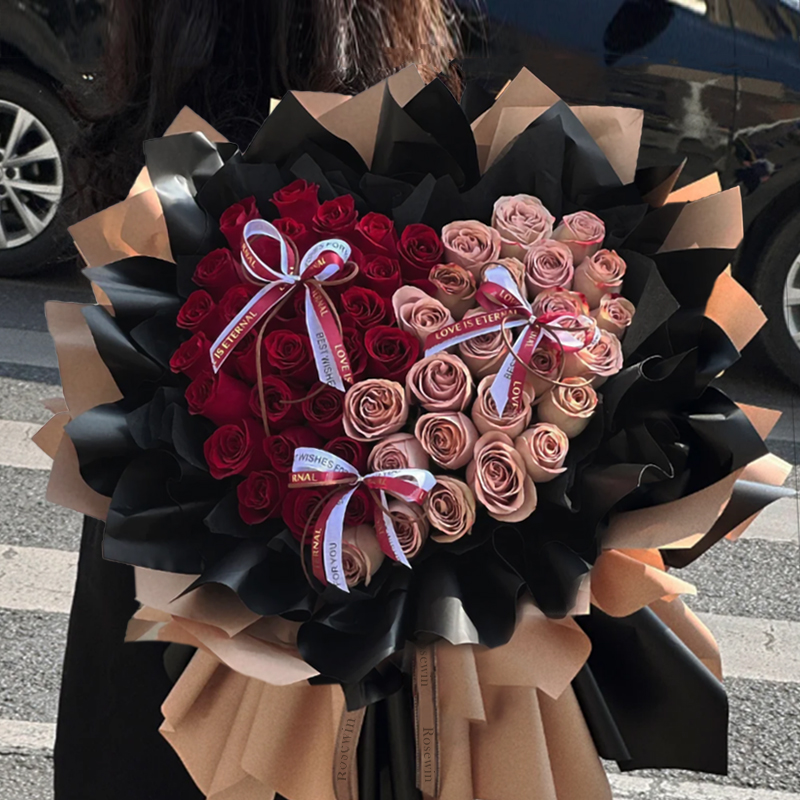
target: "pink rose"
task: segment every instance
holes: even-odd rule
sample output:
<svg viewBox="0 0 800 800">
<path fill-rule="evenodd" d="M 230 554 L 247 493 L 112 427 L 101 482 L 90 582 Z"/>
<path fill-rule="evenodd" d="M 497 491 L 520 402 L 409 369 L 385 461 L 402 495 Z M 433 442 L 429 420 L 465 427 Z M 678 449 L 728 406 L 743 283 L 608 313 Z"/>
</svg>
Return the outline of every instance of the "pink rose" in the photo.
<svg viewBox="0 0 800 800">
<path fill-rule="evenodd" d="M 494 261 L 500 258 L 501 242 L 500 234 L 495 230 L 475 220 L 450 222 L 442 228 L 442 241 L 444 245 L 444 251 L 448 261 L 455 263 L 469 270 L 474 275 L 478 277 L 481 267 L 487 262 Z"/>
<path fill-rule="evenodd" d="M 404 554 L 410 559 L 417 555 L 427 540 L 429 533 L 429 522 L 422 507 L 399 500 L 391 500 L 387 507 L 391 517 L 398 540 Z"/>
<path fill-rule="evenodd" d="M 585 429 L 596 410 L 598 399 L 596 392 L 583 378 L 573 377 L 563 379 L 562 384 L 554 386 L 543 398 L 537 407 L 539 421 L 553 424 L 560 428 L 569 438 L 573 438 Z"/>
<path fill-rule="evenodd" d="M 529 475 L 534 482 L 542 483 L 550 481 L 566 470 L 563 465 L 567 455 L 569 446 L 569 440 L 565 433 L 555 425 L 548 423 L 538 423 L 525 431 L 515 439 L 514 445 L 524 462 Z"/>
<path fill-rule="evenodd" d="M 545 394 L 560 377 L 560 369 L 564 359 L 564 353 L 554 344 L 543 342 L 536 348 L 529 364 L 532 372 L 527 374 L 526 383 L 532 392 L 534 397 L 538 398 Z"/>
<path fill-rule="evenodd" d="M 459 355 L 477 380 L 489 375 L 496 373 L 499 369 L 508 352 L 500 331 L 481 334 L 458 344 Z M 485 313 L 477 308 L 466 313 L 464 318 L 468 318 L 476 314 Z"/>
<path fill-rule="evenodd" d="M 494 204 L 492 227 L 498 231 L 501 237 L 501 255 L 523 258 L 527 248 L 538 240 L 548 238 L 552 235 L 555 219 L 538 198 L 524 194 L 500 197 Z"/>
<path fill-rule="evenodd" d="M 566 289 L 571 289 L 573 281 L 574 273 L 572 252 L 567 245 L 557 241 L 549 240 L 540 240 L 529 248 L 525 256 L 526 284 L 530 296 L 534 297 L 544 290 L 560 287 Z"/>
<path fill-rule="evenodd" d="M 566 314 L 575 316 L 588 315 L 590 310 L 586 297 L 578 291 L 571 291 L 558 286 L 544 291 L 537 294 L 532 303 L 532 308 L 534 315 L 539 316 L 550 313 Z"/>
<path fill-rule="evenodd" d="M 608 293 L 617 293 L 621 287 L 626 269 L 626 263 L 614 250 L 601 249 L 578 265 L 575 270 L 574 289 L 583 293 L 592 309 L 598 307 L 602 296 Z"/>
<path fill-rule="evenodd" d="M 427 336 L 454 321 L 450 313 L 441 302 L 430 296 L 420 289 L 412 286 L 403 286 L 395 292 L 392 298 L 392 304 L 399 327 L 403 330 L 414 334 L 424 346 Z"/>
<path fill-rule="evenodd" d="M 384 379 L 368 379 L 355 384 L 348 389 L 345 395 L 343 423 L 346 435 L 360 441 L 368 441 L 380 439 L 401 429 L 408 419 L 408 407 L 403 386 L 396 382 Z"/>
<path fill-rule="evenodd" d="M 591 312 L 597 323 L 598 327 L 616 335 L 619 339 L 623 338 L 627 328 L 632 322 L 636 307 L 630 301 L 618 294 L 607 294 L 602 297 L 598 308 Z"/>
<path fill-rule="evenodd" d="M 623 365 L 623 355 L 619 339 L 612 333 L 602 330 L 597 341 L 576 352 L 567 354 L 564 373 L 567 377 L 582 376 L 592 379 L 592 384 L 596 388 L 621 370 Z"/>
<path fill-rule="evenodd" d="M 490 516 L 500 521 L 511 522 L 520 522 L 528 518 L 536 508 L 537 498 L 536 488 L 526 470 L 522 456 L 516 450 L 511 439 L 503 433 L 493 431 L 482 436 L 475 444 L 474 457 L 467 469 L 467 482 L 473 490 L 478 501 L 485 506 Z"/>
<path fill-rule="evenodd" d="M 478 438 L 478 434 L 473 424 L 465 414 L 458 412 L 424 414 L 418 420 L 415 427 L 415 435 L 424 449 L 437 464 L 446 469 L 455 470 L 466 466 L 472 456 L 473 447 Z"/>
<path fill-rule="evenodd" d="M 471 416 L 476 428 L 480 434 L 486 434 L 492 431 L 501 432 L 512 438 L 520 435 L 530 422 L 532 413 L 533 394 L 527 386 L 522 393 L 521 404 L 520 408 L 516 409 L 511 402 L 507 403 L 502 416 L 498 416 L 495 402 L 490 391 L 495 376 L 487 376 L 481 380 L 478 386 L 476 399 L 472 409 Z"/>
<path fill-rule="evenodd" d="M 444 307 L 448 309 L 453 317 L 460 320 L 467 311 L 475 305 L 475 298 L 477 289 L 475 277 L 468 270 L 456 264 L 440 264 L 432 269 L 429 278 L 436 290 L 436 298 Z"/>
<path fill-rule="evenodd" d="M 553 239 L 567 244 L 572 252 L 574 263 L 579 264 L 586 258 L 590 257 L 599 250 L 605 237 L 605 226 L 602 220 L 590 212 L 586 211 L 580 211 L 564 216 L 552 236 Z"/>
<path fill-rule="evenodd" d="M 406 378 L 407 397 L 410 404 L 418 403 L 425 409 L 432 412 L 453 411 L 464 411 L 472 399 L 473 383 L 471 374 L 465 363 L 457 356 L 443 352 L 424 359 L 413 365 Z"/>
<path fill-rule="evenodd" d="M 463 482 L 453 477 L 441 475 L 437 477 L 437 482 L 426 498 L 424 508 L 430 524 L 439 532 L 432 535 L 434 541 L 443 544 L 455 541 L 470 533 L 476 518 L 476 501 L 472 490 Z"/>
<path fill-rule="evenodd" d="M 385 438 L 376 444 L 368 458 L 368 468 L 370 472 L 397 469 L 429 469 L 429 458 L 427 453 L 415 436 L 407 433 L 395 433 Z"/>
<path fill-rule="evenodd" d="M 380 567 L 385 557 L 375 535 L 374 528 L 368 524 L 344 528 L 342 544 L 342 560 L 345 579 L 348 587 L 353 587 L 359 584 L 369 585 L 371 579 Z"/>
</svg>

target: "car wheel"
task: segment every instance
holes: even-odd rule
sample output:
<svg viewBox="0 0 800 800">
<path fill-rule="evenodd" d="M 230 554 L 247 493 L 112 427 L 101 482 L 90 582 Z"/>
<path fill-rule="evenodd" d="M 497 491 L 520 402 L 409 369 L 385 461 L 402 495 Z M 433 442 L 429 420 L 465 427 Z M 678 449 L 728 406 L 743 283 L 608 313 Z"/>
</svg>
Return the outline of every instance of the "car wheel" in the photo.
<svg viewBox="0 0 800 800">
<path fill-rule="evenodd" d="M 65 174 L 64 154 L 75 131 L 74 121 L 53 92 L 38 82 L 9 71 L 0 71 L 0 276 L 12 276 L 35 272 L 59 257 L 64 251 L 66 235 L 65 222 L 59 212 L 64 194 Z"/>
<path fill-rule="evenodd" d="M 767 244 L 760 255 L 752 282 L 752 292 L 769 320 L 760 333 L 759 341 L 770 361 L 789 379 L 800 386 L 800 213 L 789 218 Z"/>
</svg>

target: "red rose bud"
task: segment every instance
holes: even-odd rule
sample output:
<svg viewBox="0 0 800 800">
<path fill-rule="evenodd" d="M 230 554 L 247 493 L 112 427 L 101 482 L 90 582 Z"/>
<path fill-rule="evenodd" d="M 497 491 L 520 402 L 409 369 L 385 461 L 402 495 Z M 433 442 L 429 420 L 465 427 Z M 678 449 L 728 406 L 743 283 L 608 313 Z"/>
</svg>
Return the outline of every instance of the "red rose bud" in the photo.
<svg viewBox="0 0 800 800">
<path fill-rule="evenodd" d="M 343 325 L 342 332 L 344 345 L 347 352 L 351 368 L 354 378 L 360 378 L 364 373 L 367 366 L 367 354 L 363 342 L 363 333 L 354 327 Z"/>
<path fill-rule="evenodd" d="M 322 449 L 339 457 L 351 464 L 359 473 L 364 474 L 367 470 L 367 461 L 370 449 L 368 444 L 364 442 L 360 442 L 347 436 L 339 436 L 327 442 Z"/>
<path fill-rule="evenodd" d="M 245 283 L 240 283 L 227 291 L 220 301 L 218 306 L 221 317 L 226 324 L 234 318 L 257 292 L 259 288 L 253 284 Z"/>
<path fill-rule="evenodd" d="M 280 476 L 273 472 L 265 470 L 251 472 L 245 480 L 238 485 L 237 490 L 240 517 L 247 525 L 254 525 L 264 522 L 266 519 L 280 517 L 281 505 L 288 488 L 288 483 L 285 476 Z"/>
<path fill-rule="evenodd" d="M 226 364 L 230 364 L 239 377 L 251 385 L 255 383 L 257 379 L 256 360 L 256 349 L 257 335 L 254 331 L 250 331 L 239 343 Z"/>
<path fill-rule="evenodd" d="M 303 426 L 295 426 L 285 430 L 280 434 L 276 434 L 265 438 L 263 446 L 272 468 L 277 472 L 288 474 L 292 469 L 295 447 L 312 447 L 319 448 L 324 440 L 310 428 Z"/>
<path fill-rule="evenodd" d="M 363 486 L 359 486 L 351 497 L 346 510 L 344 518 L 344 522 L 346 526 L 351 526 L 363 524 L 369 520 L 373 520 L 372 499 L 367 489 Z"/>
<path fill-rule="evenodd" d="M 211 344 L 203 332 L 198 332 L 189 339 L 181 344 L 170 359 L 170 370 L 175 373 L 183 373 L 192 380 L 210 367 L 209 349 Z"/>
<path fill-rule="evenodd" d="M 265 335 L 262 344 L 264 362 L 270 367 L 270 371 L 289 376 L 303 383 L 310 383 L 315 379 L 317 372 L 308 335 L 295 333 L 287 330 L 273 330 Z"/>
<path fill-rule="evenodd" d="M 307 391 L 276 375 L 268 375 L 263 378 L 264 396 L 268 423 L 271 431 L 279 432 L 303 421 L 301 403 L 292 401 L 298 401 L 306 395 Z M 262 417 L 258 387 L 254 386 L 251 390 L 249 406 L 251 412 L 258 420 Z"/>
<path fill-rule="evenodd" d="M 322 203 L 317 210 L 312 221 L 312 226 L 315 231 L 328 237 L 338 237 L 353 231 L 359 214 L 355 208 L 354 198 L 350 195 L 343 195 L 334 199 Z"/>
<path fill-rule="evenodd" d="M 365 255 L 376 255 L 387 256 L 393 259 L 397 259 L 397 248 L 398 236 L 393 221 L 384 215 L 376 212 L 370 212 L 361 219 L 356 226 L 356 241 Z"/>
<path fill-rule="evenodd" d="M 378 293 L 381 297 L 390 299 L 393 294 L 402 284 L 402 280 L 399 262 L 395 259 L 380 255 L 367 257 L 362 261 L 358 279 L 359 284 Z"/>
<path fill-rule="evenodd" d="M 283 217 L 274 221 L 273 224 L 278 230 L 282 234 L 293 241 L 301 258 L 313 244 L 319 240 L 319 235 L 308 229 L 306 225 L 291 218 Z"/>
<path fill-rule="evenodd" d="M 319 516 L 324 506 L 324 501 L 330 494 L 330 487 L 318 487 L 314 488 L 289 489 L 284 497 L 281 508 L 281 516 L 291 533 L 298 541 L 302 541 L 305 533 L 305 545 L 311 545 L 313 536 L 313 523 Z"/>
<path fill-rule="evenodd" d="M 320 206 L 318 195 L 319 185 L 311 184 L 303 179 L 298 179 L 279 190 L 273 196 L 271 201 L 276 207 L 281 217 L 288 218 L 304 226 L 310 226 Z"/>
<path fill-rule="evenodd" d="M 407 226 L 402 233 L 398 246 L 398 251 L 400 258 L 402 275 L 406 282 L 421 279 L 427 279 L 431 269 L 442 261 L 444 251 L 442 241 L 434 229 L 424 224 L 419 223 Z"/>
<path fill-rule="evenodd" d="M 219 426 L 239 422 L 245 418 L 250 418 L 250 386 L 222 371 L 215 375 L 209 370 L 196 377 L 187 388 L 185 396 L 187 400 L 189 413 L 195 415 L 202 415 Z"/>
<path fill-rule="evenodd" d="M 406 375 L 413 365 L 421 356 L 421 345 L 419 339 L 412 333 L 389 326 L 376 326 L 366 331 L 364 341 L 367 357 L 367 370 L 370 377 L 383 378 L 404 383 Z"/>
<path fill-rule="evenodd" d="M 318 382 L 309 391 L 309 395 L 302 403 L 302 415 L 309 426 L 326 440 L 344 433 L 343 422 L 343 393 L 334 388 Z"/>
<path fill-rule="evenodd" d="M 238 255 L 242 242 L 242 235 L 245 225 L 251 220 L 260 218 L 261 216 L 256 204 L 254 197 L 249 197 L 229 207 L 220 217 L 220 231 L 225 237 L 234 253 Z"/>
<path fill-rule="evenodd" d="M 212 477 L 219 480 L 239 474 L 246 474 L 268 467 L 267 458 L 262 446 L 265 436 L 262 424 L 251 418 L 241 420 L 238 424 L 226 424 L 216 430 L 204 444 L 204 455 Z"/>
<path fill-rule="evenodd" d="M 350 316 L 357 327 L 365 329 L 381 324 L 387 316 L 387 308 L 386 304 L 379 294 L 372 290 L 357 286 L 351 286 L 342 293 L 340 302 L 342 310 Z"/>
<path fill-rule="evenodd" d="M 217 306 L 209 293 L 204 290 L 198 290 L 191 293 L 177 314 L 176 325 L 181 328 L 195 332 L 203 332 L 210 341 L 214 341 L 223 328 L 224 324 Z"/>
<path fill-rule="evenodd" d="M 219 302 L 227 290 L 241 282 L 238 263 L 229 249 L 221 248 L 209 253 L 201 259 L 194 271 L 193 282 L 200 287 L 208 291 L 215 301 Z"/>
</svg>

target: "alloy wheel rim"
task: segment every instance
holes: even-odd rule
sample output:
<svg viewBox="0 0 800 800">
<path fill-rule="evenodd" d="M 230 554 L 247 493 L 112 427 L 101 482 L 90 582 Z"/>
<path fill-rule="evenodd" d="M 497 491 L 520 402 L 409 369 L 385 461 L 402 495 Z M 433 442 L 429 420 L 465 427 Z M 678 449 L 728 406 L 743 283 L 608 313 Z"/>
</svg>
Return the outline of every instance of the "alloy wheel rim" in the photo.
<svg viewBox="0 0 800 800">
<path fill-rule="evenodd" d="M 796 346 L 800 350 L 800 253 L 790 267 L 785 283 L 783 297 L 783 305 L 785 322 L 790 335 Z"/>
<path fill-rule="evenodd" d="M 52 134 L 38 118 L 22 106 L 7 100 L 0 99 L 0 251 L 26 245 L 42 233 L 55 217 L 63 192 L 63 167 L 58 147 Z"/>
</svg>

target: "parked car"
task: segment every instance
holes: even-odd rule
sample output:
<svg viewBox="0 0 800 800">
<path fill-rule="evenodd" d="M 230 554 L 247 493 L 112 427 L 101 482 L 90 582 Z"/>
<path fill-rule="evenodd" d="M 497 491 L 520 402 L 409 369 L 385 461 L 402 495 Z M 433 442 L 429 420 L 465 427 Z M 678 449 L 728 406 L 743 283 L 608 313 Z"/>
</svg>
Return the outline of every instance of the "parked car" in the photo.
<svg viewBox="0 0 800 800">
<path fill-rule="evenodd" d="M 634 106 L 646 112 L 640 166 L 662 164 L 686 157 L 684 183 L 718 171 L 724 187 L 739 185 L 743 193 L 746 236 L 733 272 L 754 294 L 771 320 L 759 337 L 771 361 L 800 386 L 800 0 L 458 0 L 466 10 L 464 33 L 468 56 L 480 56 L 480 75 L 497 89 L 524 64 L 569 103 Z M 79 99 L 88 93 L 102 57 L 103 0 L 0 0 L 0 276 L 29 274 L 52 259 L 64 240 L 64 224 L 58 210 L 65 191 L 64 154 L 75 126 L 63 98 Z"/>
</svg>

